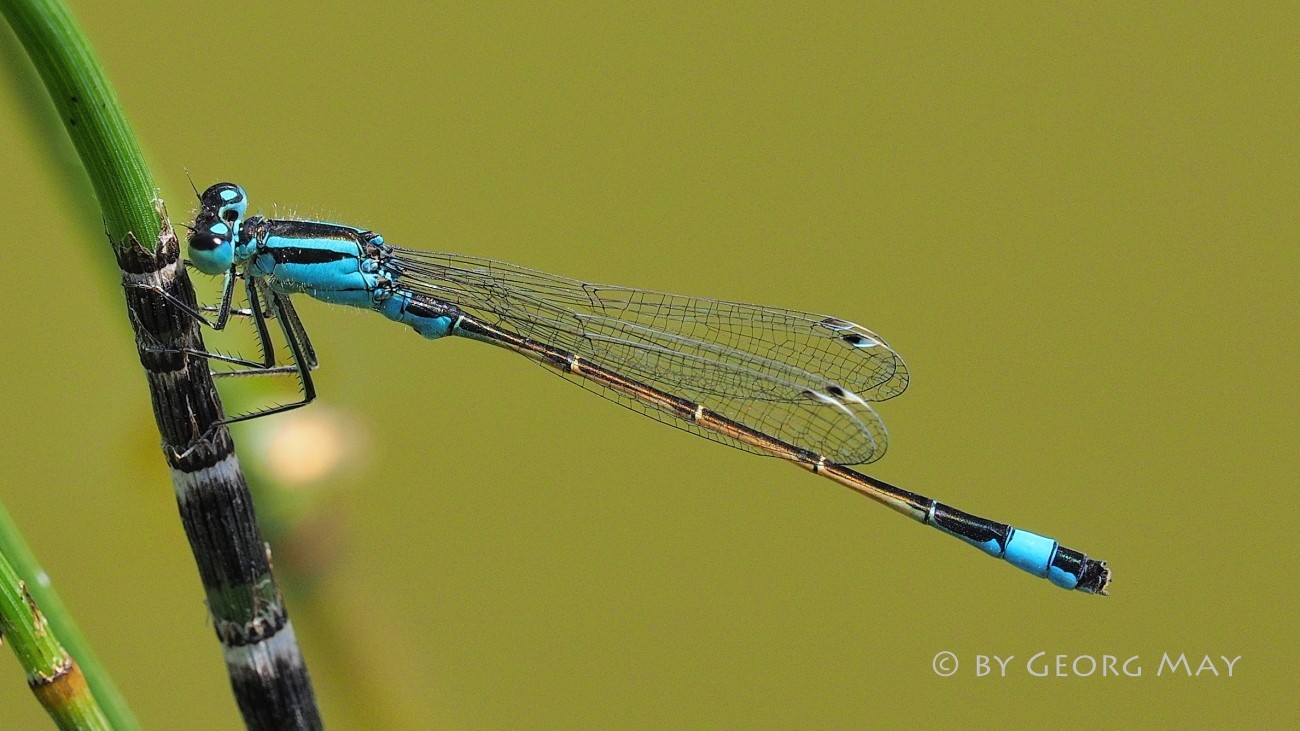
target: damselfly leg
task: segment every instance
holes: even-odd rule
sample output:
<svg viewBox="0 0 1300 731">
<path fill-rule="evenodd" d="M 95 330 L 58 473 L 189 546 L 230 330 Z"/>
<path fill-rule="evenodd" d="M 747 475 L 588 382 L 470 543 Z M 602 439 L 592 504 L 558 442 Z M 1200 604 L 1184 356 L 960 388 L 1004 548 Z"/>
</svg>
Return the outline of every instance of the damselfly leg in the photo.
<svg viewBox="0 0 1300 731">
<path fill-rule="evenodd" d="M 262 355 L 258 361 L 218 352 L 183 349 L 178 351 L 208 360 L 241 366 L 234 370 L 212 370 L 212 376 L 219 378 L 293 374 L 298 378 L 302 398 L 292 402 L 280 404 L 225 418 L 217 424 L 226 425 L 296 409 L 313 401 L 317 393 L 310 372 L 319 366 L 319 360 L 304 326 L 288 296 L 274 291 L 264 282 L 232 267 L 226 275 L 219 305 L 194 308 L 165 292 L 159 293 L 184 312 L 215 331 L 225 331 L 232 316 L 250 320 Z M 285 339 L 289 355 L 289 364 L 279 364 L 276 355 L 277 348 L 266 322 L 272 319 L 276 321 Z M 234 307 L 234 291 L 238 279 L 243 281 L 248 308 Z M 204 312 L 216 312 L 216 319 L 209 319 Z"/>
</svg>

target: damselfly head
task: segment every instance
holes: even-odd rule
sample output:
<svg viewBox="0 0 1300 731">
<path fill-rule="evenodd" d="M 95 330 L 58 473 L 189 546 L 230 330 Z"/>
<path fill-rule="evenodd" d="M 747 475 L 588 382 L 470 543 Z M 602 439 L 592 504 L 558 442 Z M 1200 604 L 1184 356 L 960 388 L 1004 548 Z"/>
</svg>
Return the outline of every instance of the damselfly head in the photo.
<svg viewBox="0 0 1300 731">
<path fill-rule="evenodd" d="M 187 237 L 190 261 L 202 272 L 214 275 L 228 271 L 233 264 L 234 244 L 247 209 L 247 201 L 244 189 L 232 183 L 219 183 L 210 187 L 200 195 L 200 209 Z"/>
<path fill-rule="evenodd" d="M 201 213 L 210 211 L 229 224 L 243 218 L 247 208 L 247 198 L 244 190 L 239 186 L 232 183 L 224 182 L 212 185 L 199 196 L 200 201 Z"/>
</svg>

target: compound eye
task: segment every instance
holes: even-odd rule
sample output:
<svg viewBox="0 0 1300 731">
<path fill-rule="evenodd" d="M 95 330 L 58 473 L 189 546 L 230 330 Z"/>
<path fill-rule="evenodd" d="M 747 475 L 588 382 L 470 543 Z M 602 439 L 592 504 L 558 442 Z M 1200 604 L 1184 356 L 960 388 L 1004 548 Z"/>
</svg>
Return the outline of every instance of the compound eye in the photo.
<svg viewBox="0 0 1300 731">
<path fill-rule="evenodd" d="M 220 219 L 233 226 L 245 215 L 247 208 L 247 200 L 243 189 L 237 185 L 229 182 L 215 184 L 204 191 L 200 197 L 200 210 L 210 216 L 212 220 Z"/>
<path fill-rule="evenodd" d="M 244 199 L 244 194 L 242 188 L 235 184 L 227 182 L 213 184 L 200 195 L 200 201 L 221 205 L 234 203 Z"/>
<path fill-rule="evenodd" d="M 226 239 L 208 230 L 196 229 L 189 234 L 187 239 L 189 248 L 200 251 L 211 251 L 226 243 Z"/>
</svg>

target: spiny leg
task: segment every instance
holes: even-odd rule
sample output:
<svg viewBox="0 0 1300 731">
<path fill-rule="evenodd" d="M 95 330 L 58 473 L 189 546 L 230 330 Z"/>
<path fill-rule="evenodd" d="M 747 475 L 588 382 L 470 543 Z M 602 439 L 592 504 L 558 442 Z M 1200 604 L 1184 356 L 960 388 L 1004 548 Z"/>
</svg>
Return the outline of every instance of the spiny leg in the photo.
<svg viewBox="0 0 1300 731">
<path fill-rule="evenodd" d="M 279 308 L 279 320 L 282 326 L 294 332 L 295 336 L 287 336 L 288 340 L 300 344 L 304 363 L 309 370 L 315 370 L 319 365 L 319 359 L 305 328 L 294 307 L 288 295 L 275 297 L 275 301 Z"/>
<path fill-rule="evenodd" d="M 175 351 L 207 359 L 244 366 L 244 370 L 212 372 L 214 377 L 292 373 L 298 370 L 295 366 L 276 367 L 275 350 L 264 320 L 275 315 L 260 306 L 257 291 L 258 285 L 252 277 L 232 267 L 226 274 L 220 305 L 216 308 L 202 307 L 196 309 L 167 292 L 158 289 L 159 294 L 187 314 L 216 331 L 221 331 L 225 329 L 232 314 L 249 317 L 253 320 L 263 358 L 261 362 L 213 352 L 182 348 Z M 233 308 L 233 294 L 236 281 L 243 279 L 251 307 L 246 310 Z M 215 322 L 209 321 L 201 311 L 214 311 L 218 314 Z"/>
<path fill-rule="evenodd" d="M 287 295 L 279 295 L 254 278 L 245 276 L 246 292 L 250 306 L 247 311 L 254 324 L 263 358 L 261 362 L 233 358 L 219 354 L 207 354 L 205 356 L 248 367 L 239 370 L 213 372 L 213 377 L 252 376 L 299 373 L 301 369 L 297 362 L 285 365 L 276 366 L 275 347 L 266 324 L 267 319 L 278 319 L 292 350 L 295 342 L 302 346 L 301 352 L 306 355 L 305 366 L 313 370 L 318 364 L 314 350 L 303 326 Z"/>
<path fill-rule="evenodd" d="M 210 308 L 201 306 L 197 309 L 182 301 L 164 289 L 151 286 L 147 288 L 156 293 L 184 312 L 210 328 L 217 331 L 224 330 L 232 313 L 244 314 L 245 313 L 232 307 L 234 287 L 237 280 L 246 276 L 233 267 L 225 274 L 220 305 L 215 308 Z M 216 322 L 209 321 L 203 313 L 205 310 L 218 312 Z"/>
<path fill-rule="evenodd" d="M 223 419 L 213 424 L 214 428 L 287 411 L 306 405 L 315 399 L 316 393 L 310 371 L 318 366 L 318 358 L 305 329 L 287 295 L 274 292 L 261 280 L 232 268 L 226 280 L 216 322 L 211 322 L 199 311 L 165 292 L 160 293 L 185 312 L 215 330 L 224 329 L 232 313 L 250 316 L 264 357 L 260 362 L 227 355 L 184 348 L 177 351 L 203 358 L 245 366 L 242 370 L 213 372 L 214 377 L 246 376 L 297 373 L 303 392 L 301 400 Z M 270 318 L 277 319 L 289 347 L 292 364 L 276 366 L 275 347 L 265 320 Z M 244 279 L 249 307 L 245 312 L 232 307 L 235 279 Z"/>
<path fill-rule="evenodd" d="M 315 352 L 296 314 L 288 300 L 288 296 L 267 289 L 265 293 L 271 311 L 280 325 L 289 347 L 292 361 L 292 366 L 260 370 L 250 370 L 233 373 L 251 375 L 259 373 L 284 372 L 297 372 L 303 391 L 303 398 L 295 402 L 283 404 L 225 419 L 218 423 L 226 425 L 283 412 L 304 406 L 315 400 L 316 392 L 310 372 L 317 364 Z M 251 309 L 260 315 L 261 309 L 256 291 L 261 282 L 253 282 L 249 289 Z M 265 328 L 264 317 L 255 317 L 264 332 Z"/>
</svg>

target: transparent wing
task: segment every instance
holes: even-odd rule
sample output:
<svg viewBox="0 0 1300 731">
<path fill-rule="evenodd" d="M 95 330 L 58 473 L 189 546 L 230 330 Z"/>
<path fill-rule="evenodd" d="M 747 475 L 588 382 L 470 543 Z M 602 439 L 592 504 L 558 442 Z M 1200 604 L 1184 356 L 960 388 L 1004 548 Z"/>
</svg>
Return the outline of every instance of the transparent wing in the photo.
<svg viewBox="0 0 1300 731">
<path fill-rule="evenodd" d="M 904 362 L 878 335 L 854 323 L 817 314 L 583 282 L 484 258 L 392 248 L 392 256 L 402 286 L 455 305 L 475 317 L 533 339 L 563 349 L 653 387 L 690 400 L 735 421 L 842 464 L 868 463 L 882 456 L 888 443 L 885 427 L 868 402 L 893 398 L 906 388 L 908 377 Z M 670 417 L 626 395 L 601 387 L 572 374 L 561 375 L 625 406 L 722 443 L 757 453 L 762 451 L 713 432 Z"/>
</svg>

